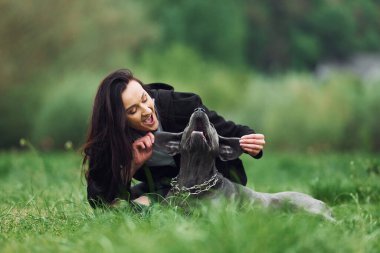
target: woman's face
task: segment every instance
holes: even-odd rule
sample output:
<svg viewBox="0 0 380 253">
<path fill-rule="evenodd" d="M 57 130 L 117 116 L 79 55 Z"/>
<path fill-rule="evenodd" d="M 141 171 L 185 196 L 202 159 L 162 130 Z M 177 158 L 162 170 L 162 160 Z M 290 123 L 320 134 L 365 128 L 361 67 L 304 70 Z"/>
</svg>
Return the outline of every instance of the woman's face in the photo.
<svg viewBox="0 0 380 253">
<path fill-rule="evenodd" d="M 157 130 L 159 122 L 157 118 L 153 100 L 137 81 L 131 80 L 127 85 L 126 89 L 122 93 L 121 95 L 128 123 L 129 126 L 137 130 L 144 131 L 153 131 Z"/>
</svg>

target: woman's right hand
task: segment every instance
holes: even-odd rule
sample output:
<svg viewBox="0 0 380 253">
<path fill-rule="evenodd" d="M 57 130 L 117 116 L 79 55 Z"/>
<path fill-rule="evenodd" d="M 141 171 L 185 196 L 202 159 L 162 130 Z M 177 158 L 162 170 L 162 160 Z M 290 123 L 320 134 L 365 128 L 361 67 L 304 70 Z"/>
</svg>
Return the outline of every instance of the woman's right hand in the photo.
<svg viewBox="0 0 380 253">
<path fill-rule="evenodd" d="M 149 133 L 142 137 L 134 141 L 132 145 L 133 158 L 132 167 L 132 177 L 138 169 L 151 157 L 153 152 L 154 136 L 150 131 Z"/>
</svg>

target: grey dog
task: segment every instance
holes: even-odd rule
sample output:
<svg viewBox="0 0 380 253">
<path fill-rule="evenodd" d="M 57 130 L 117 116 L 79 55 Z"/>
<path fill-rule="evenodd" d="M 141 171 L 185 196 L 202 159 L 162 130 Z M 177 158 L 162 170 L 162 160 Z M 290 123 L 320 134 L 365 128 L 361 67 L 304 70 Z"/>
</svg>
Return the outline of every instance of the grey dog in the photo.
<svg viewBox="0 0 380 253">
<path fill-rule="evenodd" d="M 155 144 L 171 156 L 181 153 L 180 170 L 178 176 L 172 180 L 172 187 L 167 196 L 179 195 L 184 193 L 195 198 L 216 198 L 223 196 L 229 199 L 241 199 L 250 203 L 258 203 L 265 207 L 271 207 L 278 208 L 283 206 L 294 207 L 297 209 L 302 209 L 310 213 L 320 215 L 329 220 L 334 221 L 332 217 L 330 208 L 323 202 L 303 193 L 295 192 L 263 193 L 257 192 L 244 186 L 233 183 L 218 172 L 215 163 L 215 158 L 219 156 L 221 160 L 225 161 L 238 158 L 243 152 L 239 143 L 239 138 L 230 138 L 219 136 L 215 128 L 210 122 L 206 113 L 200 107 L 191 115 L 188 126 L 180 133 L 158 132 L 155 135 Z"/>
</svg>

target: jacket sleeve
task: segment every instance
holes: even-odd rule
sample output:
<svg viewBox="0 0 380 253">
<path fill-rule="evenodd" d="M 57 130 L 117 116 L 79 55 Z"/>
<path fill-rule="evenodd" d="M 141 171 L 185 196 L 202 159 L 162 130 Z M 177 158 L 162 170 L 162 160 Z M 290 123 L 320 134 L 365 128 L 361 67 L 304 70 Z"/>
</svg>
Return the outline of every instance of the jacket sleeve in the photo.
<svg viewBox="0 0 380 253">
<path fill-rule="evenodd" d="M 201 97 L 193 93 L 189 93 L 177 92 L 172 91 L 173 107 L 172 107 L 176 115 L 182 115 L 183 119 L 187 123 L 189 118 L 196 108 L 200 107 L 204 108 L 209 118 L 211 123 L 213 124 L 219 135 L 226 137 L 241 137 L 244 135 L 255 133 L 255 131 L 247 126 L 236 124 L 232 121 L 228 121 L 214 111 L 208 109 L 203 103 Z M 257 155 L 252 157 L 257 159 L 262 157 L 263 153 L 262 151 Z M 185 122 L 179 122 L 183 124 Z M 181 120 L 181 117 L 178 118 Z"/>
<path fill-rule="evenodd" d="M 242 136 L 255 133 L 255 131 L 247 126 L 236 124 L 232 121 L 226 121 L 223 117 L 219 115 L 214 111 L 210 111 L 205 105 L 201 106 L 205 109 L 211 123 L 213 123 L 219 135 L 226 137 L 242 137 Z M 263 151 L 259 151 L 261 152 L 255 156 L 251 156 L 257 159 L 261 158 L 263 154 Z"/>
</svg>

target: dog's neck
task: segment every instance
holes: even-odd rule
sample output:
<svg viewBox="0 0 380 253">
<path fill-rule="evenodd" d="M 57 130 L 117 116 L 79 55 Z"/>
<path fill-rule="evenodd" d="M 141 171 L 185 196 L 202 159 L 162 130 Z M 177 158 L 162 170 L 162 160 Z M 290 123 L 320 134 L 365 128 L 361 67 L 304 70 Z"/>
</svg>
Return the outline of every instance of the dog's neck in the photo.
<svg viewBox="0 0 380 253">
<path fill-rule="evenodd" d="M 215 164 L 215 159 L 213 156 L 205 155 L 192 155 L 188 153 L 181 153 L 181 165 L 178 177 L 178 182 L 179 186 L 191 187 L 192 186 L 201 184 L 206 181 L 210 179 L 217 171 Z"/>
</svg>

